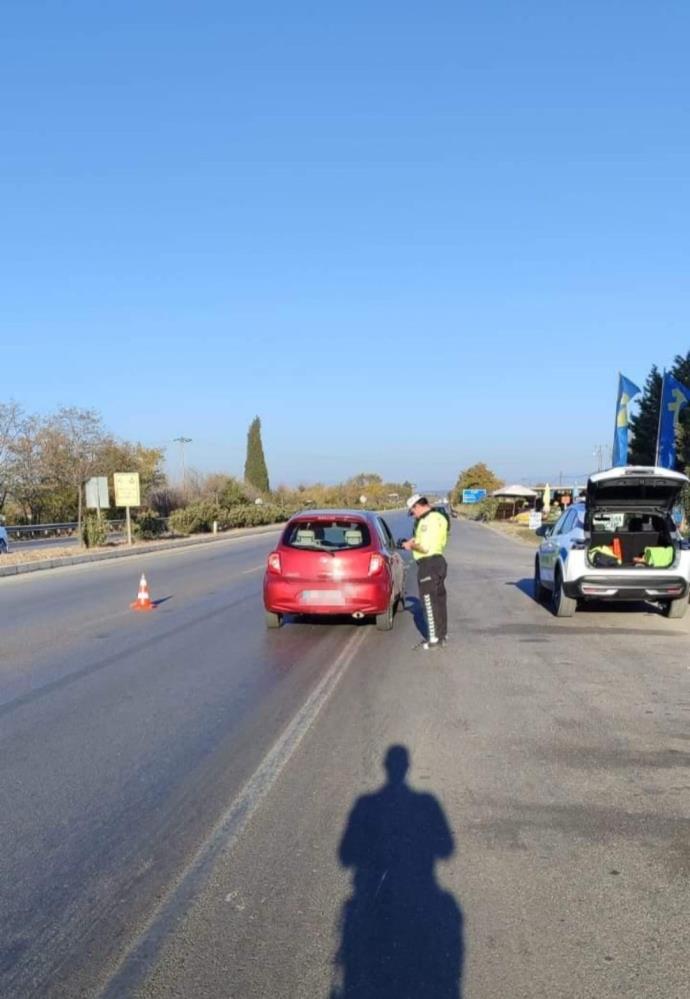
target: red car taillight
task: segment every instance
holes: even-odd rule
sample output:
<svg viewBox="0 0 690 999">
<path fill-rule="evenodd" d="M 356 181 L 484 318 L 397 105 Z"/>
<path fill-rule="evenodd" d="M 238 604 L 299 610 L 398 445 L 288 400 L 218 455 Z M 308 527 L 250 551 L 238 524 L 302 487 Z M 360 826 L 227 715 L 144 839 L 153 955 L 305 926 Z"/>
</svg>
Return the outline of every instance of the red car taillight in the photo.
<svg viewBox="0 0 690 999">
<path fill-rule="evenodd" d="M 370 557 L 369 568 L 368 572 L 369 576 L 376 575 L 383 571 L 385 563 L 383 556 L 379 554 L 372 554 Z"/>
<path fill-rule="evenodd" d="M 281 569 L 281 562 L 279 553 L 273 551 L 268 557 L 268 564 L 267 562 L 268 571 L 273 573 L 280 574 L 282 570 Z"/>
</svg>

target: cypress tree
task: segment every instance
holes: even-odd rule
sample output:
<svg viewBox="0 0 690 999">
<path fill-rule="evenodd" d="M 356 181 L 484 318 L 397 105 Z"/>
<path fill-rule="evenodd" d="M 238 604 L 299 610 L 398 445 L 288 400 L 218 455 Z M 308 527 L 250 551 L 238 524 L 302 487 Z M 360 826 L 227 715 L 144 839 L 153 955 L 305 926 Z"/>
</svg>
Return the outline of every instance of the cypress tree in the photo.
<svg viewBox="0 0 690 999">
<path fill-rule="evenodd" d="M 244 475 L 245 481 L 261 491 L 266 493 L 270 491 L 268 474 L 261 437 L 261 420 L 257 415 L 250 425 L 247 436 L 247 448 Z"/>
<path fill-rule="evenodd" d="M 638 412 L 630 417 L 630 429 L 632 433 L 629 451 L 628 463 L 636 465 L 654 465 L 656 457 L 656 452 L 662 381 L 662 376 L 655 364 L 647 378 L 639 404 Z"/>
</svg>

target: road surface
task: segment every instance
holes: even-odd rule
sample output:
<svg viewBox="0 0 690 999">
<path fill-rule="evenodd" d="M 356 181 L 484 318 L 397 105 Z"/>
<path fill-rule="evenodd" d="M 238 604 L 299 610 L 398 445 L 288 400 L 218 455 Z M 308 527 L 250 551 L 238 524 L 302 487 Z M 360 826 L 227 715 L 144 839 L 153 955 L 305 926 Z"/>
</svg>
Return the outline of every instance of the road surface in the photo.
<svg viewBox="0 0 690 999">
<path fill-rule="evenodd" d="M 0 660 L 0 885 L 0 994 L 9 999 L 37 996 L 244 999 L 267 997 L 487 999 L 686 998 L 690 969 L 687 940 L 690 917 L 690 679 L 687 622 L 668 621 L 652 611 L 599 609 L 559 622 L 531 599 L 531 550 L 478 525 L 455 522 L 449 553 L 451 646 L 431 655 L 412 650 L 418 636 L 411 611 L 387 634 L 352 623 L 294 623 L 269 634 L 263 627 L 260 593 L 262 566 L 272 538 L 265 536 L 0 580 L 3 626 Z M 152 615 L 128 611 L 142 568 L 160 605 Z M 391 517 L 394 534 L 402 533 L 404 518 Z"/>
</svg>

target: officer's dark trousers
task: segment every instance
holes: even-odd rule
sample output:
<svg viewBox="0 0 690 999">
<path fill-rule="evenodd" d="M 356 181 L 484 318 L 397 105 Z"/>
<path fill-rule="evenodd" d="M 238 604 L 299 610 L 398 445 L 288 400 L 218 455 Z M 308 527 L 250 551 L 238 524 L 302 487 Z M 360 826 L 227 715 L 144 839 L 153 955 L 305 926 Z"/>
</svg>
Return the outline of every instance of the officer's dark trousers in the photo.
<svg viewBox="0 0 690 999">
<path fill-rule="evenodd" d="M 445 580 L 447 572 L 447 564 L 443 555 L 434 555 L 417 560 L 417 565 L 419 594 L 427 625 L 429 641 L 441 640 L 447 638 L 447 598 L 445 584 Z"/>
</svg>

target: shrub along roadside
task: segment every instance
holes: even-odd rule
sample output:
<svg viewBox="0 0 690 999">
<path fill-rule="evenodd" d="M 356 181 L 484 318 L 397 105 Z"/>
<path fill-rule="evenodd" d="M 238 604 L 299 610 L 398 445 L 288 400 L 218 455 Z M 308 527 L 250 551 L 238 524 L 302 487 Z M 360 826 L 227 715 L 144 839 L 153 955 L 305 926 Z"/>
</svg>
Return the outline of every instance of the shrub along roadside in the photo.
<svg viewBox="0 0 690 999">
<path fill-rule="evenodd" d="M 104 545 L 107 539 L 108 530 L 107 523 L 104 519 L 100 519 L 96 514 L 88 514 L 84 519 L 82 525 L 82 540 L 85 547 L 88 548 L 98 547 Z"/>
<path fill-rule="evenodd" d="M 162 536 L 166 530 L 166 522 L 164 518 L 153 512 L 147 510 L 140 513 L 132 527 L 133 535 L 139 540 L 153 540 Z"/>
<path fill-rule="evenodd" d="M 272 504 L 254 505 L 244 505 L 226 508 L 213 501 L 203 500 L 191 504 L 185 508 L 174 511 L 168 521 L 170 530 L 175 533 L 184 535 L 212 532 L 214 520 L 220 531 L 236 528 L 268 525 L 286 521 L 293 511 L 285 507 Z"/>
<path fill-rule="evenodd" d="M 461 516 L 463 516 L 470 520 L 483 522 L 495 520 L 499 505 L 499 499 L 488 497 L 475 504 L 466 504 L 456 508 Z"/>
<path fill-rule="evenodd" d="M 168 527 L 172 533 L 182 535 L 212 532 L 214 520 L 217 524 L 219 531 L 236 528 L 270 525 L 285 522 L 296 512 L 310 509 L 302 503 L 270 503 L 258 504 L 244 503 L 227 507 L 215 500 L 206 499 L 193 502 L 187 506 L 173 511 L 168 518 Z M 386 509 L 382 504 L 368 504 L 364 509 Z M 148 515 L 152 520 L 154 515 Z"/>
</svg>

